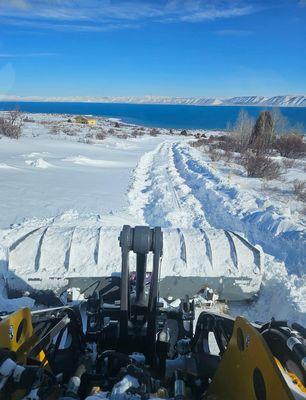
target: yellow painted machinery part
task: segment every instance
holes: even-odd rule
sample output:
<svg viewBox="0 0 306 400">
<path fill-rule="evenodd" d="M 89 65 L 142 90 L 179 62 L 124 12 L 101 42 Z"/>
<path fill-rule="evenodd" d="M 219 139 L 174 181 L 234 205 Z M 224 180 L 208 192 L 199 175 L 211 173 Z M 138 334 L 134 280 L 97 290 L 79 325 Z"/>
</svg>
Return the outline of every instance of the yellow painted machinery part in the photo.
<svg viewBox="0 0 306 400">
<path fill-rule="evenodd" d="M 17 361 L 22 363 L 26 363 L 27 356 L 32 347 L 37 343 L 37 339 L 34 333 L 32 324 L 31 313 L 29 308 L 23 308 L 3 319 L 0 323 L 0 348 L 5 348 L 10 350 L 16 352 L 17 357 Z M 45 356 L 44 352 L 40 352 L 37 358 L 39 362 L 45 360 Z M 44 361 L 44 366 L 46 365 L 46 361 Z"/>
<path fill-rule="evenodd" d="M 295 400 L 277 365 L 269 348 L 260 333 L 245 320 L 241 317 L 237 317 L 234 327 L 233 334 L 228 347 L 222 358 L 219 366 L 206 394 L 203 396 L 204 400 Z"/>
<path fill-rule="evenodd" d="M 288 376 L 291 380 L 293 384 L 297 386 L 302 393 L 305 393 L 305 397 L 306 395 L 306 388 L 301 381 L 294 373 L 289 371 L 283 367 L 283 366 L 280 362 L 275 356 L 274 358 L 276 363 L 280 370 L 284 373 L 288 375 Z"/>
</svg>

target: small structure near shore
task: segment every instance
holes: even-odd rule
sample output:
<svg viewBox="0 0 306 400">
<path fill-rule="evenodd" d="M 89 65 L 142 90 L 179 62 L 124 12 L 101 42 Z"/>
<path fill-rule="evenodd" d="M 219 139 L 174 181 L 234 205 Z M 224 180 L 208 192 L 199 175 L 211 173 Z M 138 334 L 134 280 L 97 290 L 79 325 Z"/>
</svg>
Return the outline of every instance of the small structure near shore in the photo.
<svg viewBox="0 0 306 400">
<path fill-rule="evenodd" d="M 75 122 L 88 125 L 94 125 L 96 124 L 96 120 L 93 118 L 82 116 L 78 116 L 75 118 Z"/>
</svg>

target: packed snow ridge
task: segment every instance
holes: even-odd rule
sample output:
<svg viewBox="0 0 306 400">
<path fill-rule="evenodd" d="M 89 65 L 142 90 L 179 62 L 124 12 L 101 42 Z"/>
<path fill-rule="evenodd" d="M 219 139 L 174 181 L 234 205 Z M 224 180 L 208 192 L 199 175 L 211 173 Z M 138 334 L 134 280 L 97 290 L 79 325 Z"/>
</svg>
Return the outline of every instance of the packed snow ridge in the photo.
<svg viewBox="0 0 306 400">
<path fill-rule="evenodd" d="M 50 102 L 81 102 L 104 103 L 120 103 L 143 104 L 195 105 L 200 106 L 266 106 L 289 107 L 306 107 L 306 95 L 282 95 L 269 97 L 263 96 L 247 96 L 225 97 L 192 97 L 186 98 L 182 97 L 162 96 L 149 96 L 149 95 L 141 97 L 132 96 L 128 97 L 111 97 L 106 96 L 88 97 L 81 96 L 69 97 L 56 97 L 20 96 L 0 94 L 0 101 L 27 101 Z"/>
</svg>

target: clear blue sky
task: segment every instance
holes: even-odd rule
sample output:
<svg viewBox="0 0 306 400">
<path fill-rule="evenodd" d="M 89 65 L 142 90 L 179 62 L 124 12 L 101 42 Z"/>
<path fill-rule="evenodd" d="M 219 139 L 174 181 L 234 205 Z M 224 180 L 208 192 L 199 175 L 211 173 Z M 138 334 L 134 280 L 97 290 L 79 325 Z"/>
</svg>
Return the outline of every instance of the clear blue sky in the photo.
<svg viewBox="0 0 306 400">
<path fill-rule="evenodd" d="M 144 95 L 205 96 L 306 94 L 306 0 L 214 0 L 64 0 L 0 0 L 0 93 L 30 96 L 140 96 Z"/>
</svg>

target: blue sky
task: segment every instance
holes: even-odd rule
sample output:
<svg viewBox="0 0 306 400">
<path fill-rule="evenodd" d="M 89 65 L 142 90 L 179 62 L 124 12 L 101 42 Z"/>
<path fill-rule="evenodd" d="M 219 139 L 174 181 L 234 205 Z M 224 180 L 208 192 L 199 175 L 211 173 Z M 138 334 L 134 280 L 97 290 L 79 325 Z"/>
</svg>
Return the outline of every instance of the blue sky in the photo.
<svg viewBox="0 0 306 400">
<path fill-rule="evenodd" d="M 129 0 L 0 0 L 0 93 L 28 96 L 139 96 L 147 95 L 198 96 L 274 95 L 295 93 L 306 94 L 306 0 L 251 1 L 241 0 L 155 0 L 149 1 Z"/>
</svg>

